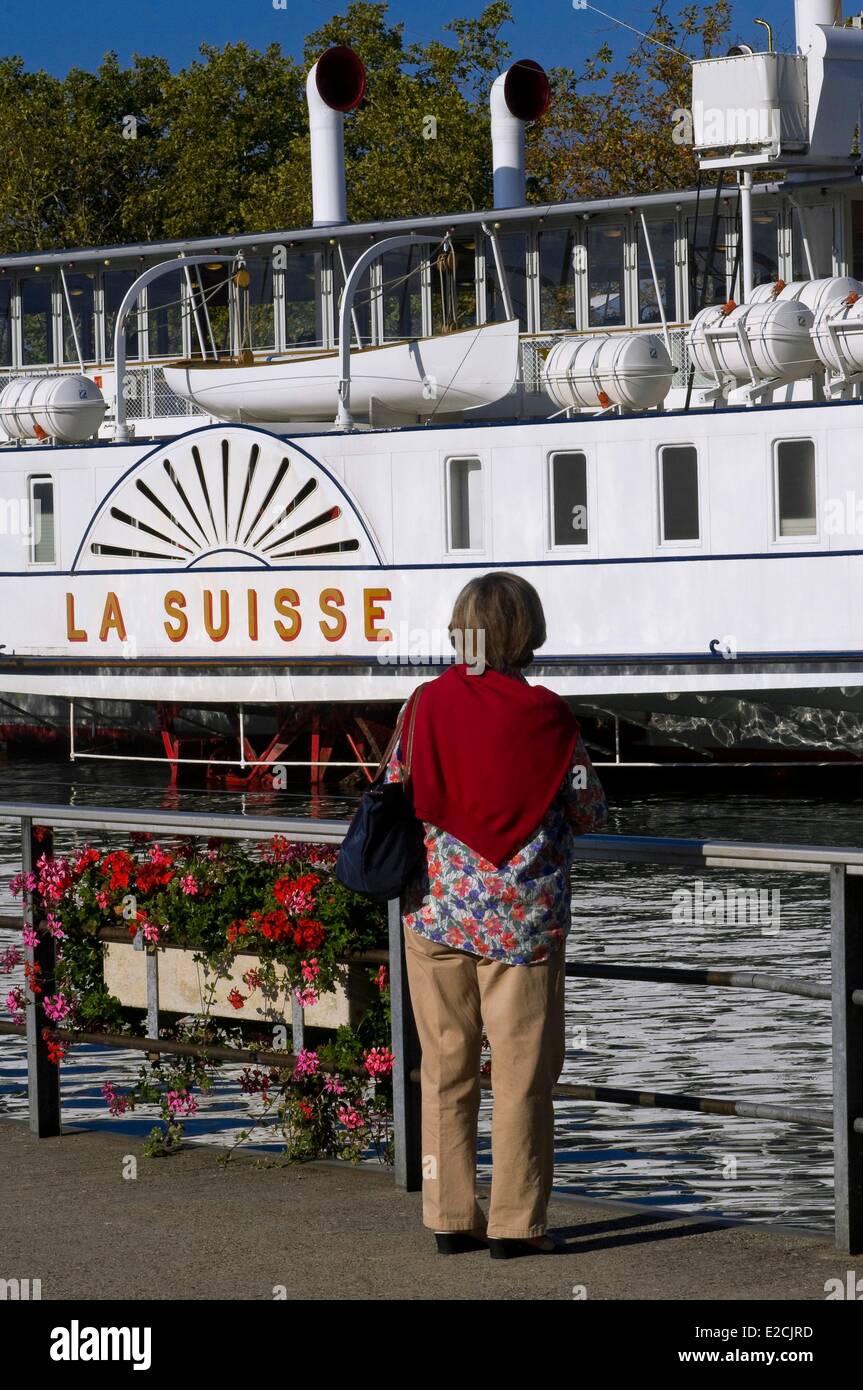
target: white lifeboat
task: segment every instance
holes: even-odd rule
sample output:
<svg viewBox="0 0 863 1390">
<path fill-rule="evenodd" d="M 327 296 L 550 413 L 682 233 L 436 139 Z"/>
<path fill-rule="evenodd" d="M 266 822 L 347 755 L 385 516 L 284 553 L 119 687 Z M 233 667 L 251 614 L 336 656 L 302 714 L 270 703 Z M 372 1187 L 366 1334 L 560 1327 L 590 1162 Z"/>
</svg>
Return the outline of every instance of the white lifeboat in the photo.
<svg viewBox="0 0 863 1390">
<path fill-rule="evenodd" d="M 422 417 L 462 412 L 491 404 L 509 393 L 516 381 L 518 368 L 519 322 L 515 319 L 445 334 L 352 351 L 350 358 L 351 407 L 354 414 L 367 415 L 378 405 L 398 415 Z M 220 420 L 241 423 L 273 423 L 293 421 L 320 421 L 336 414 L 340 373 L 338 350 L 332 349 L 242 365 L 219 362 L 180 363 L 163 369 L 168 388 Z"/>
</svg>

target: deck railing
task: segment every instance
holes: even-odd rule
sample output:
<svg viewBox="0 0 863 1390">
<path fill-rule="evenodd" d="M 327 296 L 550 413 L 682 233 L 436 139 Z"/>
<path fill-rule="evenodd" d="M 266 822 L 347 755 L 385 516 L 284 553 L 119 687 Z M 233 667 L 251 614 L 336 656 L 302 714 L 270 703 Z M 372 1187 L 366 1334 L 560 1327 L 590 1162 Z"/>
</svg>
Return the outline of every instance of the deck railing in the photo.
<svg viewBox="0 0 863 1390">
<path fill-rule="evenodd" d="M 578 960 L 567 961 L 567 977 L 681 984 L 693 988 L 742 988 L 832 1001 L 833 1101 L 832 1111 L 730 1098 L 562 1083 L 554 1091 L 561 1098 L 781 1121 L 834 1131 L 835 1239 L 838 1250 L 851 1254 L 863 1253 L 863 850 L 843 847 L 793 846 L 590 834 L 576 841 L 576 861 L 647 864 L 678 872 L 724 869 L 827 875 L 830 883 L 831 980 L 828 985 L 799 976 L 759 971 L 616 965 Z M 0 821 L 20 823 L 22 872 L 31 872 L 40 853 L 52 853 L 53 830 L 135 832 L 263 840 L 277 834 L 299 842 L 339 844 L 348 826 L 346 821 L 134 811 L 98 806 L 72 808 L 56 805 L 0 803 Z M 49 1062 L 46 1037 L 124 1047 L 150 1053 L 160 1052 L 289 1066 L 294 1053 L 203 1046 L 159 1039 L 158 950 L 150 950 L 147 959 L 147 1031 L 145 1035 L 78 1034 L 48 1027 L 38 996 L 29 995 L 26 1026 L 0 1023 L 0 1033 L 26 1033 L 30 1129 L 40 1137 L 61 1133 L 59 1069 Z M 420 1105 L 420 1051 L 410 1003 L 403 947 L 400 905 L 395 899 L 388 908 L 393 1055 L 395 1182 L 409 1191 L 421 1188 Z M 47 982 L 54 977 L 55 941 L 42 933 L 26 955 Z M 302 1047 L 303 1014 L 294 1004 L 292 1047 Z M 353 957 L 375 963 L 386 953 L 368 952 Z M 34 924 L 29 896 L 24 907 L 24 923 Z"/>
</svg>

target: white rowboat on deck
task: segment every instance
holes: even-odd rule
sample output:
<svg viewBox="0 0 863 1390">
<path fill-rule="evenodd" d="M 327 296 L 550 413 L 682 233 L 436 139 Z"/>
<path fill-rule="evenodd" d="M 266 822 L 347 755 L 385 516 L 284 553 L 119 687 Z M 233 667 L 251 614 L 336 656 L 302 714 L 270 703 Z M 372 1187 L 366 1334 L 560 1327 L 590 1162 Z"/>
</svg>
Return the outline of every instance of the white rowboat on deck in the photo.
<svg viewBox="0 0 863 1390">
<path fill-rule="evenodd" d="M 399 415 L 426 418 L 435 414 L 448 415 L 491 404 L 509 393 L 517 378 L 519 325 L 515 319 L 456 332 L 352 351 L 350 360 L 351 409 L 362 416 L 373 412 L 375 404 Z M 323 420 L 336 413 L 340 372 L 337 349 L 245 365 L 215 363 L 182 363 L 163 369 L 168 388 L 221 420 L 240 423 L 272 423 L 294 420 Z"/>
</svg>

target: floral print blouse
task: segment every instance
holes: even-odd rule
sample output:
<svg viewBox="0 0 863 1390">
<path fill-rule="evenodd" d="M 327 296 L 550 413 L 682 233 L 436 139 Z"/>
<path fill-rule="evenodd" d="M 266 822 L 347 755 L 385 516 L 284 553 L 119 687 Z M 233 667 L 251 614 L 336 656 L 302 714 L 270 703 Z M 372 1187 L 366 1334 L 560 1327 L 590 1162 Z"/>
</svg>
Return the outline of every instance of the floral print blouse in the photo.
<svg viewBox="0 0 863 1390">
<path fill-rule="evenodd" d="M 508 964 L 532 965 L 544 961 L 564 942 L 571 925 L 571 872 L 574 836 L 600 828 L 608 816 L 604 792 L 579 735 L 571 768 L 533 837 L 501 866 L 495 866 L 444 830 L 425 822 L 426 863 L 403 892 L 403 925 L 436 942 Z M 400 782 L 402 769 L 397 746 L 384 773 L 386 782 Z"/>
</svg>

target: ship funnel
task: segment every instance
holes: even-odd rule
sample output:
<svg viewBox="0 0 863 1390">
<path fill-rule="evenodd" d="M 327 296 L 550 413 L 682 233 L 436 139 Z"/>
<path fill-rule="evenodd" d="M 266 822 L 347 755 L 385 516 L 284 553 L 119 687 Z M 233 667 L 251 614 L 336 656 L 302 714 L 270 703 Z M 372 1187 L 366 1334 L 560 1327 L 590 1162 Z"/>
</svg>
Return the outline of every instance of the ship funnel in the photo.
<svg viewBox="0 0 863 1390">
<path fill-rule="evenodd" d="M 525 124 L 540 118 L 548 109 L 550 94 L 549 79 L 542 67 L 532 60 L 519 60 L 499 76 L 492 85 L 490 98 L 494 183 L 494 206 L 499 208 L 523 206 L 525 202 Z"/>
<path fill-rule="evenodd" d="M 313 226 L 342 224 L 347 220 L 343 130 L 344 113 L 356 109 L 363 97 L 366 85 L 365 69 L 359 57 L 349 47 L 335 46 L 326 50 L 309 71 L 306 88 L 310 127 L 313 211 Z"/>
</svg>

